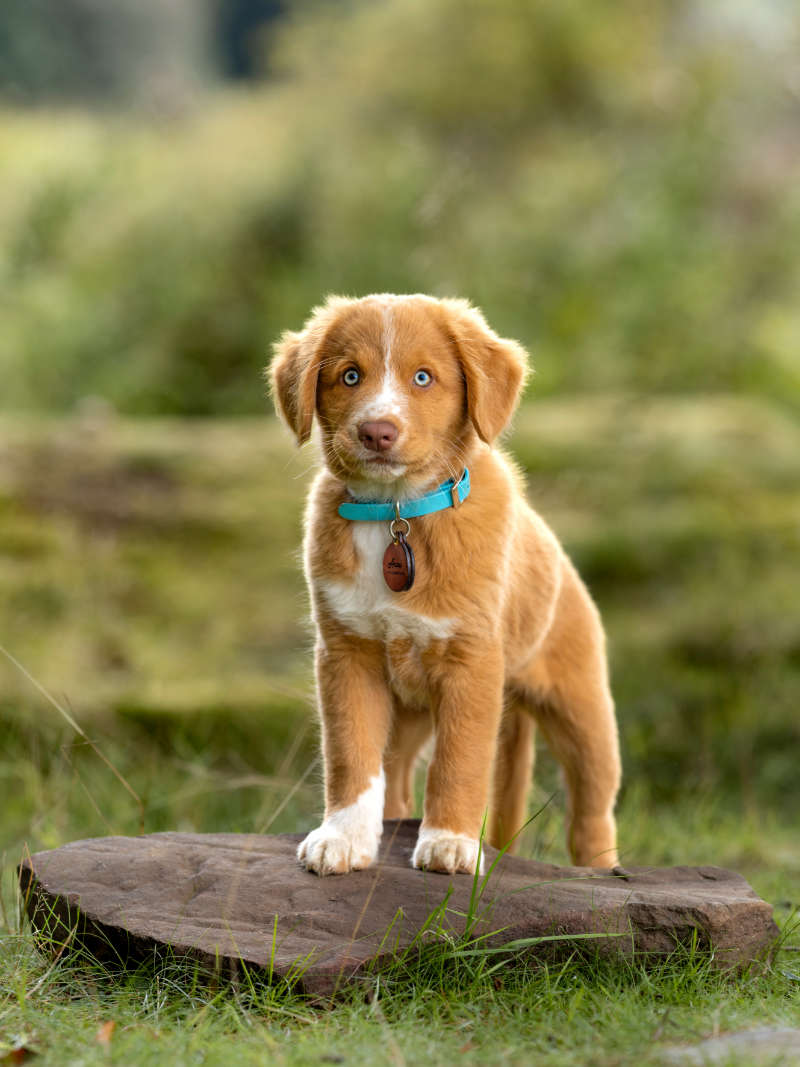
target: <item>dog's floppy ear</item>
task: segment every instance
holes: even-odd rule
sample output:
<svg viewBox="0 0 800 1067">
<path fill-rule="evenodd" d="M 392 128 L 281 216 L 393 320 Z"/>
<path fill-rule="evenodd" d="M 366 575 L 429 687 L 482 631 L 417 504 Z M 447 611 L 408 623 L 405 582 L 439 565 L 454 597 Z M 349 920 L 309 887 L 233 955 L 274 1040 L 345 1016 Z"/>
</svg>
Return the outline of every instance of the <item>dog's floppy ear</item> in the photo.
<svg viewBox="0 0 800 1067">
<path fill-rule="evenodd" d="M 296 436 L 299 444 L 303 444 L 310 436 L 315 408 L 319 361 L 309 349 L 304 332 L 299 333 L 286 330 L 274 347 L 274 357 L 269 369 L 272 392 L 277 409 Z"/>
<path fill-rule="evenodd" d="M 330 297 L 325 305 L 315 308 L 301 332 L 285 331 L 274 347 L 274 358 L 268 370 L 272 393 L 278 411 L 295 434 L 301 446 L 310 437 L 316 406 L 317 385 L 324 344 L 330 330 L 342 313 L 352 302 L 346 298 Z"/>
<path fill-rule="evenodd" d="M 479 437 L 490 444 L 508 424 L 516 407 L 527 372 L 527 356 L 525 350 L 516 341 L 499 337 L 488 325 L 480 311 L 464 300 L 446 299 L 441 301 L 446 317 L 446 327 L 456 348 L 466 383 L 467 412 Z"/>
</svg>

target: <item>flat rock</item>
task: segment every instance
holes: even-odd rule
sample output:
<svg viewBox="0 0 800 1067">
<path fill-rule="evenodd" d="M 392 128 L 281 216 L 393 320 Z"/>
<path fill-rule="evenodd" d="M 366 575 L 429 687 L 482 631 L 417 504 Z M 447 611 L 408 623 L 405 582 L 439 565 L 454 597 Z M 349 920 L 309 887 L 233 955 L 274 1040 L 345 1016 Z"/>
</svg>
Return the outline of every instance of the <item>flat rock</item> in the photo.
<svg viewBox="0 0 800 1067">
<path fill-rule="evenodd" d="M 670 1047 L 662 1049 L 660 1055 L 664 1064 L 691 1065 L 698 1067 L 711 1067 L 716 1064 L 742 1063 L 752 1067 L 762 1064 L 772 1067 L 795 1065 L 800 1062 L 800 1029 L 779 1027 L 765 1027 L 729 1033 L 712 1038 L 690 1046 Z"/>
<path fill-rule="evenodd" d="M 695 940 L 701 949 L 711 950 L 716 966 L 743 966 L 764 956 L 779 933 L 770 908 L 738 874 L 717 867 L 630 868 L 623 877 L 592 868 L 560 867 L 504 855 L 488 878 L 476 884 L 469 875 L 448 876 L 411 869 L 410 860 L 419 826 L 416 820 L 386 821 L 379 861 L 368 870 L 321 878 L 300 868 L 294 853 L 303 835 L 197 834 L 167 832 L 136 837 L 108 837 L 78 841 L 26 858 L 18 870 L 27 913 L 42 945 L 88 949 L 95 957 L 133 963 L 164 949 L 218 968 L 245 965 L 314 993 L 330 993 L 386 959 L 436 940 L 481 937 L 483 946 L 498 948 L 524 939 L 545 938 L 523 950 L 552 959 L 580 950 L 655 959 Z M 486 870 L 498 854 L 486 847 Z"/>
</svg>

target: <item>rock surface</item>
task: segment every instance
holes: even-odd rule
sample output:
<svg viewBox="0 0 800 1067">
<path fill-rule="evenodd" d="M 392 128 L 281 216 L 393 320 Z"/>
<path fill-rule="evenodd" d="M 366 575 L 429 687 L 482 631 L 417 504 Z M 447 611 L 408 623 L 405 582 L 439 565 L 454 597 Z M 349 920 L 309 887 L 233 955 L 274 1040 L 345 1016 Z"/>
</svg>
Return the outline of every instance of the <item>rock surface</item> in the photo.
<svg viewBox="0 0 800 1067">
<path fill-rule="evenodd" d="M 707 1067 L 718 1064 L 729 1065 L 735 1063 L 755 1067 L 762 1064 L 774 1067 L 795 1065 L 800 1063 L 800 1029 L 767 1027 L 735 1032 L 708 1039 L 695 1045 L 667 1048 L 661 1051 L 662 1061 L 667 1064 Z"/>
<path fill-rule="evenodd" d="M 110 837 L 79 841 L 27 858 L 18 869 L 22 893 L 32 925 L 44 944 L 82 946 L 100 958 L 136 962 L 163 948 L 217 967 L 236 967 L 242 962 L 316 993 L 331 993 L 386 957 L 445 937 L 482 936 L 484 945 L 498 947 L 520 939 L 564 935 L 564 940 L 546 940 L 525 950 L 553 959 L 581 948 L 614 955 L 662 956 L 696 936 L 699 947 L 712 950 L 718 966 L 741 966 L 765 955 L 778 933 L 771 910 L 739 875 L 716 867 L 631 868 L 621 878 L 595 869 L 559 867 L 504 855 L 482 889 L 467 931 L 473 880 L 467 875 L 448 876 L 413 870 L 409 865 L 419 825 L 418 821 L 386 821 L 379 862 L 369 870 L 321 878 L 300 868 L 294 856 L 301 834 L 276 835 L 159 833 L 137 837 Z M 497 854 L 487 847 L 487 870 Z M 437 907 L 441 913 L 425 928 L 426 922 Z M 578 935 L 600 935 L 587 941 Z"/>
</svg>

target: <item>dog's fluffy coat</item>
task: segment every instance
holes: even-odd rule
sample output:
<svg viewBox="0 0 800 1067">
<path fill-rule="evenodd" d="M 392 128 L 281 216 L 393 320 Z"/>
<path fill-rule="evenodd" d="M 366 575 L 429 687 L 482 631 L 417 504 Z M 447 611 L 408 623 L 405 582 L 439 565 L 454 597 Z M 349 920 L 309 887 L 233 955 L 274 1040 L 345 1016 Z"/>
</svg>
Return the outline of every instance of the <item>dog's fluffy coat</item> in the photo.
<svg viewBox="0 0 800 1067">
<path fill-rule="evenodd" d="M 552 532 L 526 502 L 520 476 L 493 442 L 511 419 L 525 377 L 526 355 L 518 343 L 498 337 L 466 301 L 383 294 L 359 299 L 332 298 L 314 311 L 300 333 L 286 332 L 278 343 L 270 374 L 278 409 L 302 444 L 318 418 L 325 463 L 311 489 L 306 516 L 305 565 L 317 633 L 316 670 L 325 765 L 325 819 L 299 846 L 300 861 L 320 875 L 367 867 L 377 855 L 383 820 L 411 815 L 413 770 L 419 750 L 433 732 L 436 738 L 427 776 L 423 822 L 413 858 L 414 866 L 443 871 L 475 871 L 484 812 L 490 808 L 489 843 L 506 845 L 525 822 L 536 723 L 564 769 L 568 795 L 568 844 L 575 864 L 609 867 L 617 863 L 613 810 L 620 777 L 616 724 L 608 682 L 603 630 L 593 602 Z M 336 510 L 345 498 L 408 500 L 458 476 L 469 467 L 472 491 L 463 505 L 412 520 L 408 538 L 416 558 L 416 581 L 410 590 L 393 594 L 383 582 L 381 560 L 390 537 L 385 523 L 346 521 Z M 367 420 L 390 424 L 397 437 L 386 451 L 374 451 L 361 441 Z"/>
</svg>

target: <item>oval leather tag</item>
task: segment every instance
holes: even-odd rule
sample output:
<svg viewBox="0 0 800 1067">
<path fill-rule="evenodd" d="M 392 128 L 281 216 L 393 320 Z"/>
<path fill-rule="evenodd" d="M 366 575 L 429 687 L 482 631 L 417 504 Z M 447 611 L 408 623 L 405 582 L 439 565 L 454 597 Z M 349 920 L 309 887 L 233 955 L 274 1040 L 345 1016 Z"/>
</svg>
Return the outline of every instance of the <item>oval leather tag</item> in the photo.
<svg viewBox="0 0 800 1067">
<path fill-rule="evenodd" d="M 405 540 L 401 535 L 387 547 L 383 559 L 383 573 L 387 586 L 394 592 L 404 591 L 410 589 L 414 580 L 414 559 L 412 550 Z"/>
</svg>

